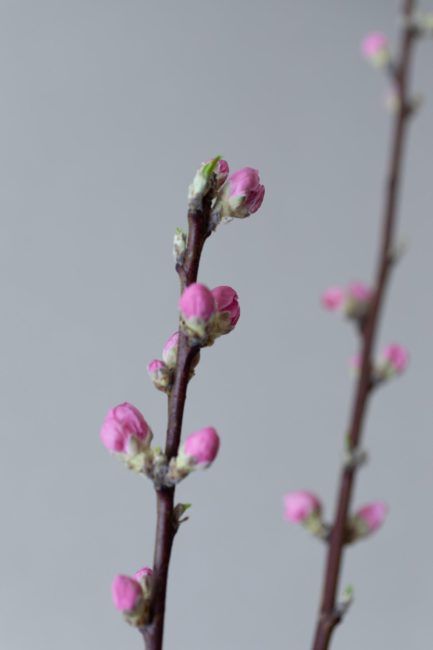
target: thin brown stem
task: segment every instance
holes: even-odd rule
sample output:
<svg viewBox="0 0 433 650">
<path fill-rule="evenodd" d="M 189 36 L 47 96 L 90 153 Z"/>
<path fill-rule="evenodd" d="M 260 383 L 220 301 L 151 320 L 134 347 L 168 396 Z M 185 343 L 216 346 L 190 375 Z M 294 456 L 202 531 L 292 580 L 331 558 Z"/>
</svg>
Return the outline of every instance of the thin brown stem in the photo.
<svg viewBox="0 0 433 650">
<path fill-rule="evenodd" d="M 400 101 L 400 108 L 395 118 L 384 212 L 381 243 L 377 268 L 374 297 L 368 319 L 361 334 L 362 344 L 362 365 L 355 392 L 348 434 L 348 441 L 351 450 L 356 451 L 360 445 L 371 389 L 370 374 L 371 360 L 393 260 L 394 233 L 397 214 L 397 204 L 400 188 L 404 146 L 410 112 L 409 83 L 409 71 L 413 45 L 416 33 L 410 25 L 417 0 L 404 0 L 403 6 L 404 26 L 402 32 L 400 52 L 396 67 L 396 79 Z M 330 537 L 325 573 L 321 604 L 312 650 L 328 650 L 333 631 L 340 620 L 336 599 L 342 565 L 346 528 L 357 472 L 356 465 L 343 467 L 340 479 L 336 514 Z"/>
<path fill-rule="evenodd" d="M 162 650 L 163 640 L 168 573 L 173 542 L 178 526 L 174 512 L 175 504 L 175 487 L 161 489 L 156 491 L 157 507 L 157 520 L 152 584 L 151 620 L 142 630 L 146 650 Z M 176 370 L 172 389 L 168 399 L 168 421 L 165 452 L 168 460 L 177 455 L 181 438 L 182 424 L 188 385 L 196 358 L 199 353 L 198 348 L 191 348 L 185 335 L 180 331 Z M 212 191 L 203 200 L 203 208 L 191 210 L 188 215 L 189 230 L 187 248 L 183 264 L 177 266 L 182 290 L 197 280 L 199 265 L 204 244 L 209 234 L 210 215 Z"/>
</svg>

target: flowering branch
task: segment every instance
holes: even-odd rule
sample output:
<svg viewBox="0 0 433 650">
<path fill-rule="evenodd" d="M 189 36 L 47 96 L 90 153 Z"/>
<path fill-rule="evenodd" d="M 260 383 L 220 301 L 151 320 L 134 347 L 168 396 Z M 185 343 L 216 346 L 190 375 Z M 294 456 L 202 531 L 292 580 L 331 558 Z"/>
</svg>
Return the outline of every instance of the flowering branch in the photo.
<svg viewBox="0 0 433 650">
<path fill-rule="evenodd" d="M 372 361 L 379 323 L 391 270 L 398 257 L 394 239 L 405 142 L 409 120 L 418 106 L 409 93 L 409 74 L 414 41 L 422 34 L 428 35 L 432 29 L 428 18 L 415 16 L 416 0 L 403 0 L 403 16 L 400 49 L 397 59 L 393 60 L 386 35 L 378 32 L 369 34 L 362 43 L 362 53 L 373 65 L 386 71 L 392 83 L 395 96 L 391 108 L 395 116 L 380 247 L 375 282 L 373 291 L 358 281 L 345 289 L 329 288 L 322 297 L 323 306 L 329 310 L 341 310 L 347 318 L 354 322 L 360 341 L 360 353 L 353 359 L 353 367 L 358 376 L 348 430 L 345 440 L 345 455 L 340 477 L 335 518 L 331 525 L 322 520 L 322 504 L 316 495 L 308 491 L 292 492 L 284 497 L 285 516 L 289 521 L 298 522 L 328 545 L 327 557 L 320 608 L 312 650 L 327 650 L 335 627 L 341 622 L 353 598 L 352 587 L 346 589 L 341 600 L 336 601 L 345 546 L 365 537 L 379 528 L 385 519 L 387 506 L 379 501 L 368 504 L 349 517 L 350 508 L 358 470 L 366 460 L 366 454 L 361 446 L 364 422 L 371 395 L 379 385 L 402 372 L 407 365 L 408 355 L 404 348 L 396 344 L 387 346 L 378 362 Z"/>
<path fill-rule="evenodd" d="M 218 156 L 200 167 L 189 190 L 188 235 L 178 228 L 174 240 L 174 251 L 181 288 L 179 329 L 168 340 L 164 347 L 162 360 L 156 358 L 148 364 L 148 372 L 156 388 L 168 395 L 168 420 L 164 453 L 159 447 L 151 448 L 153 434 L 141 413 L 132 404 L 124 403 L 109 411 L 101 431 L 102 441 L 109 450 L 118 454 L 129 469 L 145 475 L 153 481 L 157 504 L 157 520 L 153 569 L 145 567 L 132 576 L 116 576 L 112 587 L 114 604 L 123 614 L 127 622 L 139 629 L 144 639 L 146 650 L 162 650 L 168 574 L 173 541 L 189 504 L 175 504 L 175 486 L 195 469 L 208 467 L 216 457 L 219 447 L 219 438 L 215 429 L 209 426 L 189 435 L 181 446 L 182 424 L 188 384 L 199 361 L 201 348 L 212 345 L 219 336 L 229 333 L 235 326 L 240 314 L 237 293 L 229 287 L 221 286 L 210 291 L 206 286 L 197 283 L 200 260 L 205 242 L 221 221 L 236 218 L 244 218 L 257 211 L 263 201 L 264 191 L 257 171 L 251 168 L 244 168 L 228 177 L 228 164 Z"/>
<path fill-rule="evenodd" d="M 390 273 L 394 259 L 394 233 L 396 221 L 397 203 L 400 185 L 404 146 L 409 118 L 412 112 L 409 94 L 409 70 L 413 46 L 417 32 L 413 22 L 413 14 L 415 10 L 415 0 L 404 0 L 403 9 L 404 22 L 402 30 L 400 55 L 394 70 L 399 100 L 399 107 L 395 116 L 394 130 L 383 222 L 382 240 L 380 250 L 376 278 L 375 289 L 364 327 L 360 331 L 362 353 L 360 372 L 356 388 L 347 442 L 352 456 L 359 450 L 366 411 L 374 383 L 371 382 L 372 355 Z M 334 628 L 342 620 L 336 600 L 344 547 L 347 541 L 347 521 L 359 463 L 344 465 L 341 475 L 336 515 L 331 529 L 320 612 L 313 644 L 313 650 L 327 650 Z"/>
</svg>

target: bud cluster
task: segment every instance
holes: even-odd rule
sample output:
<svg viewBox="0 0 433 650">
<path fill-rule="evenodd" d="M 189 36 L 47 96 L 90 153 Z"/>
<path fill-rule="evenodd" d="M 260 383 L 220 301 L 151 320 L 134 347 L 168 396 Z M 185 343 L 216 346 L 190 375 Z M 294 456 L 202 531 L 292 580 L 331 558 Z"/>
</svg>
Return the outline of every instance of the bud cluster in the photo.
<svg viewBox="0 0 433 650">
<path fill-rule="evenodd" d="M 360 282 L 353 282 L 347 288 L 333 287 L 329 288 L 322 294 L 321 299 L 323 307 L 329 311 L 338 311 L 348 318 L 363 323 L 367 317 L 373 296 L 372 290 L 364 284 Z"/>
<path fill-rule="evenodd" d="M 284 496 L 284 515 L 287 520 L 292 523 L 299 523 L 304 527 L 312 534 L 322 539 L 327 539 L 329 535 L 330 529 L 328 525 L 322 521 L 322 505 L 320 499 L 314 494 L 308 491 L 299 491 L 289 493 Z M 379 529 L 385 520 L 388 508 L 383 502 L 377 501 L 366 505 L 359 510 L 348 520 L 346 541 L 351 543 L 367 536 Z"/>
<path fill-rule="evenodd" d="M 376 385 L 388 380 L 396 377 L 403 373 L 406 369 L 409 361 L 409 355 L 407 350 L 399 344 L 394 343 L 385 347 L 377 360 L 373 365 L 371 369 L 371 384 Z M 355 355 L 351 361 L 351 365 L 355 373 L 358 374 L 362 364 L 362 359 L 361 355 Z"/>
<path fill-rule="evenodd" d="M 188 337 L 190 345 L 209 346 L 220 336 L 227 334 L 235 328 L 240 316 L 240 308 L 236 291 L 229 286 L 220 286 L 210 291 L 204 284 L 195 283 L 186 288 L 181 296 L 179 305 L 181 316 L 181 325 L 182 329 Z"/>
<path fill-rule="evenodd" d="M 256 212 L 260 207 L 264 199 L 265 189 L 261 183 L 258 170 L 250 167 L 242 168 L 229 176 L 229 164 L 219 156 L 203 164 L 197 172 L 189 189 L 189 200 L 190 208 L 195 209 L 201 207 L 204 196 L 212 189 L 213 193 L 211 209 L 212 216 L 211 221 L 211 230 L 215 229 L 222 219 L 226 221 L 235 218 L 245 218 Z"/>
<path fill-rule="evenodd" d="M 174 485 L 196 469 L 207 468 L 216 458 L 220 445 L 219 437 L 215 429 L 211 427 L 204 428 L 188 436 L 179 451 L 178 455 L 169 462 L 159 447 L 151 448 L 152 433 L 141 413 L 132 404 L 124 403 L 109 410 L 101 430 L 101 439 L 106 448 L 111 452 L 117 454 L 122 461 L 133 471 L 144 474 L 152 479 L 157 487 Z"/>
</svg>

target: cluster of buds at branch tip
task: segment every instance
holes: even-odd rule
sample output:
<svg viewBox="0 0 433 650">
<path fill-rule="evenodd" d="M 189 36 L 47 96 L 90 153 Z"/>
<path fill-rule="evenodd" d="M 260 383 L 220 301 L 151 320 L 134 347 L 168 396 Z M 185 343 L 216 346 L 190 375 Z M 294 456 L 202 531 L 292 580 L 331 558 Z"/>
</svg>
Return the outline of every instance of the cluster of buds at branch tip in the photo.
<svg viewBox="0 0 433 650">
<path fill-rule="evenodd" d="M 112 595 L 114 604 L 117 610 L 121 612 L 128 623 L 136 627 L 145 625 L 148 621 L 150 600 L 152 570 L 148 567 L 145 567 L 140 570 L 132 577 L 121 575 L 117 575 L 112 584 Z"/>
<path fill-rule="evenodd" d="M 211 291 L 204 285 L 196 283 L 187 287 L 181 296 L 179 306 L 181 314 L 181 327 L 188 337 L 190 345 L 207 346 L 212 344 L 217 337 L 228 333 L 235 327 L 240 315 L 240 308 L 237 294 L 231 287 L 225 286 L 217 287 Z"/>
<path fill-rule="evenodd" d="M 361 51 L 364 58 L 377 68 L 384 68 L 390 65 L 391 61 L 391 53 L 387 36 L 381 32 L 369 32 L 363 39 L 361 45 Z"/>
<path fill-rule="evenodd" d="M 368 536 L 380 528 L 384 522 L 388 511 L 388 507 L 385 503 L 378 501 L 366 505 L 359 509 L 349 522 L 349 541 L 353 542 Z"/>
<path fill-rule="evenodd" d="M 383 349 L 378 359 L 373 365 L 371 369 L 371 385 L 375 386 L 402 374 L 406 370 L 409 360 L 409 356 L 408 352 L 403 346 L 394 343 L 387 346 Z M 362 357 L 358 354 L 351 359 L 351 365 L 354 372 L 358 374 L 362 364 Z"/>
<path fill-rule="evenodd" d="M 284 496 L 284 516 L 290 522 L 295 523 L 299 523 L 305 527 L 310 533 L 322 539 L 327 539 L 329 532 L 329 528 L 322 522 L 322 504 L 318 497 L 314 494 L 308 491 L 297 491 L 289 493 Z"/>
<path fill-rule="evenodd" d="M 261 183 L 258 170 L 250 167 L 242 168 L 229 176 L 229 164 L 219 156 L 201 165 L 189 189 L 189 203 L 190 209 L 200 209 L 205 195 L 212 190 L 211 217 L 209 227 L 211 233 L 221 221 L 227 222 L 234 218 L 245 218 L 256 212 L 260 207 L 264 199 L 265 189 Z M 178 250 L 180 235 L 176 234 L 175 239 L 175 258 L 179 262 Z"/>
<path fill-rule="evenodd" d="M 348 318 L 357 321 L 361 326 L 365 321 L 372 301 L 373 293 L 371 289 L 361 282 L 353 282 L 347 288 L 333 287 L 329 288 L 322 294 L 321 299 L 323 307 L 329 311 L 341 312 Z"/>
</svg>

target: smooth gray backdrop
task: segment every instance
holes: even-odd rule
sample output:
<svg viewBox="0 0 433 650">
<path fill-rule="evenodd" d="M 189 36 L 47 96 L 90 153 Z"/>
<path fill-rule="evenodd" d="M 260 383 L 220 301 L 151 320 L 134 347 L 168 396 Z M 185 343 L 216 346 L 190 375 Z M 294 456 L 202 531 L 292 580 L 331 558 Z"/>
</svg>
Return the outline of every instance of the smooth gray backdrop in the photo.
<svg viewBox="0 0 433 650">
<path fill-rule="evenodd" d="M 142 646 L 138 634 L 123 623 L 111 604 L 110 585 L 115 573 L 130 573 L 153 558 L 154 501 L 150 483 L 128 472 L 105 451 L 99 440 L 100 425 L 109 406 L 128 399 L 141 409 L 161 441 L 165 423 L 165 398 L 151 387 L 145 366 L 176 327 L 178 288 L 170 251 L 174 229 L 185 224 L 187 187 L 199 162 L 221 152 L 233 167 L 258 166 L 267 192 L 262 210 L 248 220 L 221 227 L 206 248 L 199 279 L 211 286 L 228 283 L 239 291 L 243 313 L 237 329 L 206 352 L 189 392 L 184 431 L 214 424 L 223 438 L 220 457 L 209 472 L 195 474 L 179 487 L 179 499 L 192 502 L 191 519 L 176 538 L 170 577 L 166 639 L 166 650 L 309 649 L 324 562 L 324 548 L 303 531 L 282 521 L 283 492 L 306 487 L 321 493 L 329 516 L 333 508 L 337 471 L 353 385 L 347 362 L 356 349 L 351 327 L 320 309 L 319 295 L 327 285 L 372 277 L 389 141 L 390 118 L 383 109 L 384 78 L 360 59 L 359 41 L 373 27 L 396 35 L 396 1 L 250 0 L 0 0 L 0 182 L 2 331 L 0 361 L 2 405 L 0 639 L 1 650 L 133 650 Z M 428 99 L 411 128 L 399 233 L 410 245 L 394 276 L 379 342 L 400 341 L 411 350 L 411 371 L 378 393 L 369 413 L 366 442 L 372 461 L 360 474 L 355 505 L 381 498 L 390 504 L 389 521 L 376 537 L 349 550 L 343 581 L 354 585 L 357 601 L 335 636 L 334 650 L 426 649 L 431 638 L 432 584 L 432 347 L 433 41 L 419 46 L 414 87 Z"/>
</svg>

